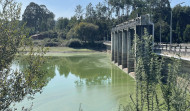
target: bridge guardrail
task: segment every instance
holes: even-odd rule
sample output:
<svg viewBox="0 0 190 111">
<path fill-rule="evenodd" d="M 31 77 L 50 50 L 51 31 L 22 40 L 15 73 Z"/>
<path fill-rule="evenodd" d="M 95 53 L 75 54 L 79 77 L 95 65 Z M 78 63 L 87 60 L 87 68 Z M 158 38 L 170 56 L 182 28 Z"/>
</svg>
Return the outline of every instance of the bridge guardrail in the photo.
<svg viewBox="0 0 190 111">
<path fill-rule="evenodd" d="M 190 56 L 190 44 L 189 46 L 187 45 L 175 44 L 169 45 L 171 44 L 155 44 L 154 46 L 154 50 L 157 52 L 163 53 L 161 52 L 167 52 L 173 54 L 177 54 L 187 56 L 187 55 Z"/>
</svg>

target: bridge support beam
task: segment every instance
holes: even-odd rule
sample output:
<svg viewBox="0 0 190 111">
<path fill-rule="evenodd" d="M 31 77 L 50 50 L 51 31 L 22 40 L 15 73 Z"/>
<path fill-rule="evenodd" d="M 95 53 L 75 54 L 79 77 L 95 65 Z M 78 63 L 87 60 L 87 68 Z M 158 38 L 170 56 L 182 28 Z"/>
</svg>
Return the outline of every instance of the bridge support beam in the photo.
<svg viewBox="0 0 190 111">
<path fill-rule="evenodd" d="M 115 40 L 114 36 L 114 32 L 112 32 L 111 35 L 111 60 L 114 61 L 114 50 L 115 52 L 114 47 L 114 38 Z"/>
<path fill-rule="evenodd" d="M 122 34 L 119 30 L 118 35 L 118 55 L 117 53 L 118 57 L 118 66 L 122 64 L 121 59 L 122 61 Z"/>
<path fill-rule="evenodd" d="M 134 36 L 134 30 L 130 30 L 129 28 L 127 35 L 127 61 L 128 73 L 133 72 L 134 72 L 134 58 L 135 58 L 133 54 L 132 53 L 132 49 L 133 43 L 132 45 L 133 41 L 132 43 Z"/>
<path fill-rule="evenodd" d="M 127 31 L 123 30 L 122 33 L 122 68 L 127 68 Z"/>
<path fill-rule="evenodd" d="M 114 34 L 114 63 L 117 63 L 117 58 L 118 44 L 118 36 L 116 35 L 118 35 L 115 31 Z"/>
</svg>

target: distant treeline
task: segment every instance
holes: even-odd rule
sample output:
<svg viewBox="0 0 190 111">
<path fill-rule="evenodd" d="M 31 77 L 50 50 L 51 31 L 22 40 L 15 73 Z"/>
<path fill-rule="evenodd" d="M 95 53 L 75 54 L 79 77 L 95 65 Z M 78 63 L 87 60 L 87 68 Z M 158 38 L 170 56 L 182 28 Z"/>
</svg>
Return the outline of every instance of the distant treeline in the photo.
<svg viewBox="0 0 190 111">
<path fill-rule="evenodd" d="M 106 40 L 110 40 L 111 32 L 110 33 L 111 28 L 118 24 L 136 17 L 138 15 L 151 14 L 151 19 L 155 25 L 155 42 L 160 42 L 160 26 L 161 30 L 162 42 L 168 43 L 170 36 L 170 28 L 171 10 L 172 12 L 172 24 L 173 32 L 172 30 L 173 38 L 173 42 L 179 43 L 183 42 L 190 42 L 190 6 L 185 6 L 177 5 L 173 8 L 171 8 L 169 0 L 127 0 L 122 0 L 118 1 L 112 0 L 104 1 L 103 3 L 99 3 L 94 6 L 90 3 L 84 8 L 80 5 L 77 5 L 75 9 L 75 14 L 70 19 L 61 17 L 55 20 L 55 16 L 52 12 L 47 9 L 45 5 L 39 5 L 35 3 L 31 2 L 26 8 L 22 17 L 22 23 L 25 23 L 30 35 L 39 34 L 44 32 L 51 31 L 55 32 L 56 38 L 67 39 L 78 39 L 82 41 L 89 42 L 99 41 Z M 44 37 L 47 38 L 49 37 Z"/>
</svg>

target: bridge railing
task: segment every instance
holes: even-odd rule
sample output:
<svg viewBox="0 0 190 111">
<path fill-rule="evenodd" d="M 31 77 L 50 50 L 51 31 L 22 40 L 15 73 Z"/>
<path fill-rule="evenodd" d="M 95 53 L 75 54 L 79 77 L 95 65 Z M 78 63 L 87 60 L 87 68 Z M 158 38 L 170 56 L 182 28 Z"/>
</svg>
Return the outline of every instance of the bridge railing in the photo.
<svg viewBox="0 0 190 111">
<path fill-rule="evenodd" d="M 103 43 L 106 45 L 111 45 L 111 41 L 104 41 Z"/>
<path fill-rule="evenodd" d="M 181 56 L 190 56 L 190 45 L 182 44 L 171 44 L 173 45 L 167 44 L 160 44 L 156 43 L 154 46 L 154 48 L 155 52 L 159 53 L 163 53 L 166 52 L 170 54 L 179 54 Z"/>
</svg>

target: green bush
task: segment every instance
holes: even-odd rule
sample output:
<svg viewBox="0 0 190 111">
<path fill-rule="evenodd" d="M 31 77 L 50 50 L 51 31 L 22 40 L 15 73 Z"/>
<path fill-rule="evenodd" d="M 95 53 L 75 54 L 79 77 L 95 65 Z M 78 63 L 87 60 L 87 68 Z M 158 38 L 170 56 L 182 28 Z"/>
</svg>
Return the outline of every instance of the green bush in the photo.
<svg viewBox="0 0 190 111">
<path fill-rule="evenodd" d="M 54 47 L 59 46 L 59 43 L 57 42 L 47 42 L 46 44 L 45 42 L 45 47 Z"/>
<path fill-rule="evenodd" d="M 67 32 L 66 38 L 69 39 L 77 38 L 77 34 L 75 33 L 75 29 L 73 28 L 71 28 L 68 33 Z"/>
<path fill-rule="evenodd" d="M 53 39 L 49 39 L 53 42 L 59 42 L 59 39 L 55 38 Z"/>
<path fill-rule="evenodd" d="M 72 39 L 68 41 L 66 45 L 67 47 L 71 47 L 76 48 L 82 47 L 82 44 L 80 40 L 76 39 Z"/>
<path fill-rule="evenodd" d="M 58 40 L 57 38 L 51 39 L 47 38 L 43 40 L 43 42 L 44 46 L 49 47 L 53 47 L 61 45 L 60 44 L 59 38 Z"/>
<path fill-rule="evenodd" d="M 66 35 L 65 32 L 61 32 L 58 34 L 58 38 L 66 39 Z"/>
<path fill-rule="evenodd" d="M 53 31 L 48 31 L 40 33 L 42 37 L 47 38 L 51 38 L 49 39 L 55 38 L 59 37 L 58 36 L 57 32 Z"/>
<path fill-rule="evenodd" d="M 33 39 L 37 39 L 41 40 L 47 38 L 54 39 L 52 38 L 57 38 L 58 36 L 57 32 L 53 31 L 47 31 L 45 32 L 41 32 L 40 34 L 36 34 L 32 36 Z"/>
</svg>

